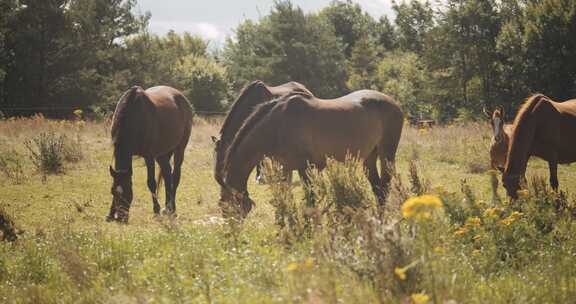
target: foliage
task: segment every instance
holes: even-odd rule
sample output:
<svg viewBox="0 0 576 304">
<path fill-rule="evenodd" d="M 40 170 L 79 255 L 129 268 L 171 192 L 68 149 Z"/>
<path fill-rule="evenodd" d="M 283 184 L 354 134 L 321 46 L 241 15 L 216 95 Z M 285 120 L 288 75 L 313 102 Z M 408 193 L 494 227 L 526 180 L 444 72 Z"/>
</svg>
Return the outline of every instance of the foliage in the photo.
<svg viewBox="0 0 576 304">
<path fill-rule="evenodd" d="M 290 81 L 297 81 L 303 83 L 316 95 L 327 98 L 336 97 L 343 94 L 346 90 L 345 82 L 346 78 L 344 47 L 335 34 L 333 26 L 324 19 L 315 14 L 305 14 L 300 8 L 296 7 L 289 1 L 277 1 L 270 13 L 257 22 L 251 21 L 246 21 L 239 25 L 236 31 L 236 40 L 228 39 L 223 55 L 225 62 L 236 87 L 240 87 L 256 79 L 260 79 L 271 84 L 276 85 Z"/>
<path fill-rule="evenodd" d="M 227 76 L 225 68 L 212 60 L 207 58 L 194 55 L 189 55 L 181 59 L 176 65 L 175 70 L 179 78 L 180 86 L 185 94 L 198 111 L 221 111 L 225 104 L 226 94 L 228 87 Z"/>
<path fill-rule="evenodd" d="M 64 169 L 64 142 L 65 140 L 63 135 L 56 134 L 52 132 L 43 132 L 32 138 L 26 141 L 26 147 L 30 153 L 30 157 L 37 170 L 43 174 L 53 174 L 62 173 Z"/>
</svg>

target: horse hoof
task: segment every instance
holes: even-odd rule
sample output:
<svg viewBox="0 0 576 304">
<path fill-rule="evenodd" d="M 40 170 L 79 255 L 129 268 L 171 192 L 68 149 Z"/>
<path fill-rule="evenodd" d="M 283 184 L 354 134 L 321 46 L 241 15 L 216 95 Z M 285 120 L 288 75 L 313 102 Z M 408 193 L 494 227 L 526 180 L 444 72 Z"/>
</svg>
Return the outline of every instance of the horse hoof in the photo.
<svg viewBox="0 0 576 304">
<path fill-rule="evenodd" d="M 176 215 L 175 211 L 168 209 L 163 209 L 162 211 L 162 215 L 172 217 L 176 217 Z"/>
<path fill-rule="evenodd" d="M 113 216 L 106 216 L 105 220 L 107 221 L 105 222 L 112 222 L 116 220 Z"/>
</svg>

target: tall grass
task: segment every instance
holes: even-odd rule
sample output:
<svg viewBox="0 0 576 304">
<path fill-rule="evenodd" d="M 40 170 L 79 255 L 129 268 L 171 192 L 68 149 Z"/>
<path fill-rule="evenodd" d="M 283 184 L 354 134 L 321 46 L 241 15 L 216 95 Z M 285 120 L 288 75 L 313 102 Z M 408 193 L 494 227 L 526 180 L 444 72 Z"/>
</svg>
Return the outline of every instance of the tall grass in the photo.
<svg viewBox="0 0 576 304">
<path fill-rule="evenodd" d="M 299 182 L 287 183 L 278 165 L 267 162 L 271 184 L 264 186 L 256 185 L 250 177 L 248 188 L 257 205 L 243 222 L 222 220 L 218 204 L 219 188 L 212 178 L 212 146 L 209 135 L 218 135 L 219 122 L 197 119 L 186 155 L 178 198 L 180 209 L 178 218 L 154 218 L 151 214 L 150 199 L 145 180 L 146 172 L 141 160 L 134 159 L 134 193 L 133 216 L 130 225 L 106 224 L 103 219 L 111 200 L 108 168 L 111 152 L 106 124 L 86 122 L 87 127 L 76 128 L 77 123 L 53 121 L 38 117 L 0 122 L 0 156 L 14 150 L 23 157 L 28 151 L 23 143 L 42 130 L 74 139 L 80 135 L 83 157 L 63 174 L 44 183 L 25 178 L 21 183 L 0 183 L 0 206 L 9 206 L 9 217 L 16 226 L 16 242 L 0 242 L 0 303 L 122 303 L 131 302 L 258 303 L 263 302 L 300 303 L 571 303 L 576 295 L 576 267 L 573 256 L 576 251 L 575 199 L 572 193 L 552 191 L 540 174 L 547 174 L 547 164 L 531 160 L 526 188 L 517 202 L 509 202 L 498 180 L 499 173 L 470 169 L 469 163 L 488 163 L 488 151 L 480 148 L 489 142 L 490 128 L 482 125 L 459 125 L 433 128 L 424 132 L 406 127 L 398 154 L 397 169 L 384 210 L 377 205 L 361 163 L 353 158 L 343 163 L 330 161 L 324 171 L 311 170 L 310 191 L 304 191 Z M 559 167 L 561 189 L 572 189 L 574 177 L 573 167 Z M 20 157 L 24 173 L 33 166 L 30 159 Z"/>
</svg>

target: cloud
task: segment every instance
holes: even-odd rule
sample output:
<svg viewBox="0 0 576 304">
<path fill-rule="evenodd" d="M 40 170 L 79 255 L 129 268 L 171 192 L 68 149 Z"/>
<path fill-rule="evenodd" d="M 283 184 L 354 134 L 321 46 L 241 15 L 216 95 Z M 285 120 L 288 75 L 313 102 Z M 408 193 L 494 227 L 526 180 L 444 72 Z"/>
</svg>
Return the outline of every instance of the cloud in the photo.
<svg viewBox="0 0 576 304">
<path fill-rule="evenodd" d="M 217 25 L 212 23 L 204 22 L 171 21 L 166 21 L 162 20 L 156 21 L 152 20 L 150 24 L 151 31 L 157 33 L 162 34 L 172 30 L 179 33 L 188 32 L 200 36 L 205 39 L 212 41 L 218 44 L 224 42 L 225 38 L 231 34 Z"/>
</svg>

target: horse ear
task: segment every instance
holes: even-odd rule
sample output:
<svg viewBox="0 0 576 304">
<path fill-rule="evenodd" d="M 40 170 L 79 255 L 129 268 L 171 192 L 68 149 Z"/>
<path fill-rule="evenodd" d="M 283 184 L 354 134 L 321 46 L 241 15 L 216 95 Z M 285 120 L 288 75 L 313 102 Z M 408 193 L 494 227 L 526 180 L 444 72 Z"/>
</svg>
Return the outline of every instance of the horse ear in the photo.
<svg viewBox="0 0 576 304">
<path fill-rule="evenodd" d="M 111 165 L 109 166 L 110 174 L 113 178 L 114 176 L 115 178 L 116 172 Z"/>
<path fill-rule="evenodd" d="M 491 119 L 492 117 L 492 115 L 490 115 L 485 105 L 483 108 L 483 113 L 487 118 Z"/>
<path fill-rule="evenodd" d="M 214 144 L 216 144 L 217 143 L 219 139 L 217 137 L 213 136 L 211 136 L 211 138 Z"/>
</svg>

